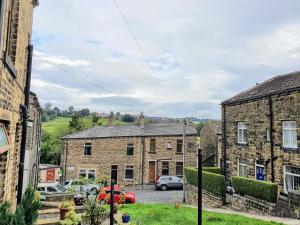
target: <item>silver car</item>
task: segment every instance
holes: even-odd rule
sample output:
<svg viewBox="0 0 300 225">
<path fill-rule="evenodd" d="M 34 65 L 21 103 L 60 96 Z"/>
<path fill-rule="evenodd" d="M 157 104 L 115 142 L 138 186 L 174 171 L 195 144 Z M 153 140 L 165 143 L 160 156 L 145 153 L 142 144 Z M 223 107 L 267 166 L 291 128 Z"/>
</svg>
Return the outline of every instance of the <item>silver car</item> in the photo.
<svg viewBox="0 0 300 225">
<path fill-rule="evenodd" d="M 180 178 L 176 176 L 161 176 L 156 180 L 155 187 L 160 190 L 165 191 L 169 189 L 183 189 L 183 180 Z"/>
</svg>

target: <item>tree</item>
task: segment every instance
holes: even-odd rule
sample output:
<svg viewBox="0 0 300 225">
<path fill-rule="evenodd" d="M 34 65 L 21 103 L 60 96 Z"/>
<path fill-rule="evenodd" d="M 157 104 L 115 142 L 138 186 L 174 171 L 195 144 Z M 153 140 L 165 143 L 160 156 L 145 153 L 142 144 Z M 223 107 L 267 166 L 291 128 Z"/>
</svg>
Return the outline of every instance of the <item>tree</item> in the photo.
<svg viewBox="0 0 300 225">
<path fill-rule="evenodd" d="M 200 133 L 203 128 L 205 123 L 204 122 L 200 122 L 196 125 L 196 129 L 198 133 L 199 136 L 200 134 Z"/>
<path fill-rule="evenodd" d="M 87 108 L 85 108 L 83 109 L 78 112 L 80 116 L 89 116 L 90 114 L 90 110 Z"/>
<path fill-rule="evenodd" d="M 68 108 L 68 112 L 70 115 L 74 114 L 75 108 L 74 110 L 74 106 L 69 106 Z"/>
<path fill-rule="evenodd" d="M 50 103 L 46 103 L 44 109 L 48 111 L 51 110 L 52 106 L 52 104 Z"/>
<path fill-rule="evenodd" d="M 126 114 L 122 116 L 122 121 L 125 122 L 131 123 L 135 121 L 135 117 L 131 115 L 127 114 Z"/>
<path fill-rule="evenodd" d="M 98 117 L 96 113 L 93 113 L 92 118 L 92 122 L 93 126 L 97 125 L 100 118 L 99 115 Z"/>
<path fill-rule="evenodd" d="M 81 119 L 81 116 L 77 113 L 75 113 L 72 117 L 71 121 L 69 123 L 69 127 L 72 132 L 76 132 L 80 131 L 84 128 L 83 123 Z"/>
</svg>

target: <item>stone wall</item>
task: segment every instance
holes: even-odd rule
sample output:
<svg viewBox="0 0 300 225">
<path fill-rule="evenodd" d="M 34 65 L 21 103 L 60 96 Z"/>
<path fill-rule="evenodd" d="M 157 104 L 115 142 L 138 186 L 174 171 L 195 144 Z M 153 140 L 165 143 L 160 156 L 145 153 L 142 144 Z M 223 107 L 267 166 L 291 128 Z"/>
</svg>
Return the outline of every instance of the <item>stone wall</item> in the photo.
<svg viewBox="0 0 300 225">
<path fill-rule="evenodd" d="M 288 196 L 279 196 L 277 204 L 276 209 L 277 216 L 294 218 L 296 219 L 300 219 L 300 193 L 298 192 L 290 192 Z"/>
<path fill-rule="evenodd" d="M 245 195 L 246 196 L 242 196 L 235 194 L 234 193 L 231 199 L 231 205 L 233 209 L 238 211 L 253 212 L 261 214 L 270 215 L 276 215 L 276 205 L 275 203 L 271 203 L 266 201 L 255 198 Z"/>
<path fill-rule="evenodd" d="M 183 155 L 176 153 L 176 147 L 177 139 L 182 139 L 182 136 L 159 136 L 155 137 L 126 137 L 107 138 L 85 139 L 64 139 L 62 146 L 62 166 L 65 170 L 65 179 L 74 179 L 78 178 L 80 169 L 91 169 L 96 170 L 96 177 L 111 176 L 111 165 L 118 165 L 118 183 L 130 185 L 142 183 L 142 154 L 143 144 L 145 149 L 144 164 L 144 172 L 143 176 L 145 184 L 149 183 L 149 162 L 154 161 L 155 163 L 156 177 L 161 175 L 163 161 L 169 161 L 169 175 L 176 175 L 176 162 L 183 162 Z M 186 166 L 197 166 L 197 152 L 195 147 L 188 147 L 186 148 Z M 125 166 L 134 166 L 134 180 L 125 180 Z M 88 156 L 84 155 L 84 143 L 92 143 L 92 155 Z M 126 147 L 129 143 L 134 145 L 134 152 L 133 156 L 127 156 L 126 151 Z M 156 142 L 156 153 L 150 153 L 150 138 L 155 138 Z M 186 141 L 188 146 L 188 143 L 196 144 L 196 136 L 187 136 Z M 166 142 L 171 142 L 172 149 L 166 149 Z"/>
<path fill-rule="evenodd" d="M 270 119 L 269 98 L 262 98 L 257 100 L 238 104 L 225 106 L 227 153 L 226 165 L 227 171 L 226 177 L 228 181 L 233 176 L 238 176 L 238 159 L 244 159 L 247 163 L 247 177 L 255 179 L 255 163 L 257 162 L 265 166 L 265 180 L 271 181 L 271 145 L 267 138 L 267 129 L 271 130 L 270 125 Z M 292 120 L 297 122 L 297 127 L 300 127 L 300 119 L 299 115 L 300 107 L 300 93 L 296 92 L 291 92 L 291 93 L 283 95 L 272 96 L 273 126 L 274 154 L 274 166 L 275 182 L 279 184 L 280 193 L 284 191 L 284 178 L 283 173 L 285 165 L 298 166 L 300 165 L 300 158 L 299 149 L 284 149 L 282 146 L 282 122 L 288 120 Z M 247 127 L 246 136 L 246 144 L 237 144 L 237 136 L 238 130 L 237 128 L 238 122 L 246 122 Z M 300 146 L 300 140 L 298 137 L 298 146 Z M 298 136 L 300 136 L 300 131 L 298 128 Z"/>
<path fill-rule="evenodd" d="M 216 208 L 220 207 L 223 205 L 223 201 L 222 198 L 217 197 L 208 192 L 204 190 L 202 190 L 202 201 L 205 206 L 213 207 Z M 187 185 L 187 203 L 191 205 L 197 206 L 198 204 L 198 187 L 188 184 Z"/>
<path fill-rule="evenodd" d="M 0 123 L 6 127 L 10 144 L 8 151 L 0 155 L 0 204 L 4 199 L 8 200 L 15 208 L 16 198 L 16 187 L 18 179 L 19 158 L 21 139 L 21 125 L 20 104 L 24 104 L 24 89 L 26 76 L 27 58 L 27 48 L 29 43 L 31 43 L 32 21 L 33 9 L 37 1 L 21 0 L 16 0 L 14 1 L 1 1 L 4 10 L 1 13 L 2 21 L 0 32 L 1 37 L 0 50 L 1 55 L 0 66 Z M 12 18 L 9 17 L 12 2 L 15 2 L 15 6 L 11 15 Z M 8 29 L 9 23 L 9 18 L 15 24 L 10 24 L 13 29 Z M 11 30 L 10 34 L 6 31 Z"/>
</svg>

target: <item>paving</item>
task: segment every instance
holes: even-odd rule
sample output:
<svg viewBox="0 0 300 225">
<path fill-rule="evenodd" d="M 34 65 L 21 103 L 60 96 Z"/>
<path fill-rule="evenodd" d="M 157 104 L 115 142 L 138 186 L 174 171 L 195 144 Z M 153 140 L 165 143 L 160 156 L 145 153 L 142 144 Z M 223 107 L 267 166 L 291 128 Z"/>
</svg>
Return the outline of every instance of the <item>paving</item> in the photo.
<svg viewBox="0 0 300 225">
<path fill-rule="evenodd" d="M 131 187 L 129 188 L 125 188 L 126 191 L 130 191 L 135 193 L 137 203 L 166 203 L 166 204 L 178 202 L 182 202 L 183 200 L 183 191 L 181 190 L 176 190 L 160 191 L 156 191 L 154 185 L 144 185 L 143 189 L 142 186 Z"/>
</svg>

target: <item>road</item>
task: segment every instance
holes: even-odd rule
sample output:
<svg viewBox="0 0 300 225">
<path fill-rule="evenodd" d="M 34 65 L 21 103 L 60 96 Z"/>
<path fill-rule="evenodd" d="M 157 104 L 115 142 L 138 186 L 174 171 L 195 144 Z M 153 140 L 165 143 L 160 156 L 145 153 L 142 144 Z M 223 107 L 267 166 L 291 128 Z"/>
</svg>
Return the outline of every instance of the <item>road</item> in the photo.
<svg viewBox="0 0 300 225">
<path fill-rule="evenodd" d="M 136 197 L 136 202 L 139 203 L 169 203 L 182 202 L 183 198 L 183 191 L 181 190 L 158 191 L 155 190 L 154 185 L 145 185 L 143 191 L 141 186 L 125 188 L 126 191 L 130 191 L 135 193 Z"/>
</svg>

